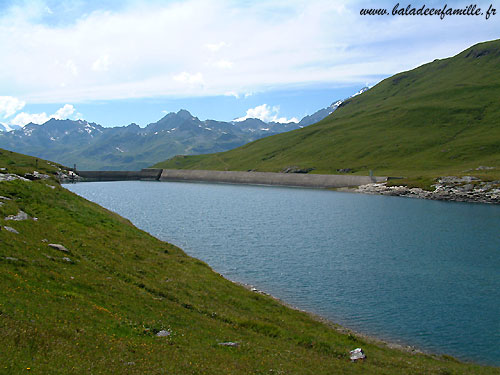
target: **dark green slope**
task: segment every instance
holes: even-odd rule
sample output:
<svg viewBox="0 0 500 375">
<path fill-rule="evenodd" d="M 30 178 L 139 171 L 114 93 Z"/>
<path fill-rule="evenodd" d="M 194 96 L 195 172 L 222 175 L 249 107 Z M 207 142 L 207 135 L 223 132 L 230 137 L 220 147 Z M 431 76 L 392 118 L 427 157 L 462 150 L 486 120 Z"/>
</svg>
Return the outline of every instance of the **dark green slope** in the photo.
<svg viewBox="0 0 500 375">
<path fill-rule="evenodd" d="M 500 374 L 500 369 L 461 363 L 447 357 L 434 357 L 394 350 L 359 337 L 344 334 L 304 313 L 286 307 L 269 297 L 246 289 L 226 280 L 202 262 L 188 256 L 179 248 L 159 240 L 136 228 L 127 220 L 67 191 L 52 178 L 35 181 L 0 181 L 0 374 L 236 374 Z M 52 176 L 58 171 L 59 166 L 0 149 L 0 173 L 24 174 L 35 169 Z M 347 352 L 360 346 L 367 352 L 368 360 L 364 363 L 350 363 Z M 29 216 L 25 221 L 6 220 L 7 216 L 19 214 L 20 209 Z M 69 252 L 51 248 L 49 243 L 63 244 Z M 239 342 L 239 347 L 219 346 L 219 342 Z M 171 333 L 167 338 L 155 336 L 160 329 Z"/>
<path fill-rule="evenodd" d="M 436 61 L 386 79 L 368 91 L 347 101 L 334 113 L 317 124 L 301 129 L 259 140 L 230 151 L 215 154 L 192 156 L 179 156 L 156 165 L 165 168 L 280 171 L 289 166 L 297 166 L 303 168 L 315 168 L 313 173 L 337 173 L 338 169 L 350 168 L 356 174 L 368 174 L 370 169 L 379 175 L 432 176 L 468 173 L 480 166 L 497 167 L 486 173 L 496 177 L 500 172 L 500 39 L 476 45 L 451 58 Z"/>
</svg>

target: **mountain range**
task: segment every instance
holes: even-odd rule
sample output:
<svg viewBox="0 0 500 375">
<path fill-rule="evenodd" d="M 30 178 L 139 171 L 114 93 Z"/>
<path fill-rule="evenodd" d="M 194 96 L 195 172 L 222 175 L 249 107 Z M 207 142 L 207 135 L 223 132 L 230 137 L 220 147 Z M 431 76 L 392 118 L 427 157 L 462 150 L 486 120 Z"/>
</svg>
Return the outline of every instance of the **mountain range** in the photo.
<svg viewBox="0 0 500 375">
<path fill-rule="evenodd" d="M 81 120 L 62 120 L 52 119 L 41 125 L 31 123 L 13 130 L 5 124 L 0 132 L 0 147 L 33 156 L 55 161 L 64 165 L 72 166 L 76 164 L 79 170 L 137 170 L 177 155 L 204 154 L 229 150 L 264 137 L 302 128 L 320 120 L 337 109 L 341 101 L 336 101 L 331 106 L 324 108 L 309 116 L 304 117 L 299 123 L 293 122 L 286 123 L 264 122 L 255 118 L 228 122 L 212 120 L 202 121 L 186 110 L 181 110 L 176 113 L 169 113 L 161 119 L 142 128 L 133 123 L 123 127 L 107 127 Z M 368 89 L 364 87 L 360 92 Z"/>
</svg>

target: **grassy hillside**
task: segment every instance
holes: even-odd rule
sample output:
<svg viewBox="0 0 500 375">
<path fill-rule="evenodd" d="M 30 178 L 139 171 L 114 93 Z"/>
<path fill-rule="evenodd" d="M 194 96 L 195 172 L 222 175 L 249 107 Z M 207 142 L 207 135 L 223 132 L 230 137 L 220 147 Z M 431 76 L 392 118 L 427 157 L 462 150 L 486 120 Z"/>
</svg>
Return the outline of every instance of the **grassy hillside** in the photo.
<svg viewBox="0 0 500 375">
<path fill-rule="evenodd" d="M 179 248 L 159 240 L 136 228 L 127 220 L 66 190 L 52 178 L 47 180 L 0 182 L 0 327 L 0 374 L 37 373 L 44 374 L 275 374 L 500 374 L 500 369 L 460 363 L 449 357 L 434 357 L 394 350 L 352 335 L 341 334 L 334 326 L 317 321 L 307 314 L 286 307 L 269 297 L 246 289 L 226 280 L 202 262 L 188 256 Z M 35 160 L 0 149 L 0 173 L 23 173 L 34 170 Z M 347 352 L 360 346 L 367 352 L 368 360 L 363 363 L 350 363 Z M 55 173 L 58 167 L 39 160 L 37 167 L 38 172 Z M 10 215 L 15 215 L 21 210 L 30 216 L 26 221 L 5 220 Z M 50 248 L 51 243 L 64 245 L 68 252 Z M 228 341 L 240 343 L 238 348 L 218 345 Z M 161 329 L 170 332 L 168 337 L 155 336 Z M 14 228 L 18 233 L 9 232 L 5 227 Z"/>
<path fill-rule="evenodd" d="M 472 174 L 488 178 L 500 178 L 500 69 L 500 39 L 476 45 L 454 57 L 436 61 L 386 79 L 368 91 L 345 102 L 337 111 L 317 124 L 298 130 L 259 140 L 227 152 L 194 156 L 177 156 L 154 167 L 182 169 L 249 170 L 278 172 L 289 166 L 314 169 L 313 173 L 337 173 L 338 169 L 350 168 L 352 173 L 367 175 L 371 169 L 378 175 L 417 177 L 422 176 L 433 177 L 452 174 Z M 475 170 L 480 166 L 496 167 L 488 172 Z"/>
</svg>

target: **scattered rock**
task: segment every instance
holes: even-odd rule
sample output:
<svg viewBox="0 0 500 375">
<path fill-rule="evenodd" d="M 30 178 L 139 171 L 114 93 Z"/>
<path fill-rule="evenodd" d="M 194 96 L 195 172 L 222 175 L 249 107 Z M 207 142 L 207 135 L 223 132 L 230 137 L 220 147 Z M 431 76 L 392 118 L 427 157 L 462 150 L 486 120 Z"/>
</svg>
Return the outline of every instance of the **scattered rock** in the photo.
<svg viewBox="0 0 500 375">
<path fill-rule="evenodd" d="M 4 174 L 0 173 L 0 182 L 3 181 L 11 181 L 15 180 L 30 181 L 30 180 L 23 177 L 19 176 L 15 174 Z"/>
<path fill-rule="evenodd" d="M 62 260 L 68 262 L 69 263 L 73 263 L 73 262 L 70 258 L 66 257 L 63 257 Z"/>
<path fill-rule="evenodd" d="M 7 226 L 2 227 L 6 230 L 15 234 L 19 234 L 19 232 L 15 229 L 11 227 Z"/>
<path fill-rule="evenodd" d="M 466 184 L 464 185 L 460 188 L 464 191 L 472 191 L 474 189 L 474 185 L 470 184 Z"/>
<path fill-rule="evenodd" d="M 60 244 L 48 244 L 48 246 L 57 250 L 69 253 L 69 250 L 62 245 Z M 44 242 L 46 241 L 41 240 Z"/>
<path fill-rule="evenodd" d="M 42 239 L 42 242 L 46 242 L 45 243 L 49 241 L 46 239 Z"/>
<path fill-rule="evenodd" d="M 6 169 L 7 168 L 4 167 L 0 168 L 0 171 L 6 171 Z"/>
<path fill-rule="evenodd" d="M 20 210 L 17 215 L 11 215 L 7 217 L 5 217 L 5 220 L 9 220 L 18 221 L 28 220 L 29 218 L 29 216 L 24 212 Z"/>
<path fill-rule="evenodd" d="M 133 366 L 136 364 L 135 362 L 131 361 L 129 362 L 125 362 L 124 365 Z"/>
<path fill-rule="evenodd" d="M 58 171 L 57 174 L 57 178 L 62 182 L 75 181 L 77 181 L 81 180 L 81 177 L 72 171 Z"/>
<path fill-rule="evenodd" d="M 16 261 L 20 260 L 18 258 L 6 256 L 5 259 L 7 260 Z"/>
<path fill-rule="evenodd" d="M 280 172 L 283 173 L 308 173 L 313 170 L 315 169 L 313 168 L 301 168 L 297 166 L 290 166 L 285 168 Z"/>
<path fill-rule="evenodd" d="M 36 171 L 32 172 L 34 173 L 25 173 L 24 177 L 30 180 L 36 180 L 49 179 L 50 177 L 49 175 L 43 174 Z"/>
<path fill-rule="evenodd" d="M 500 181 L 483 182 L 478 178 L 471 176 L 458 177 L 454 176 L 440 177 L 434 185 L 434 191 L 429 191 L 418 188 L 409 188 L 405 186 L 387 186 L 386 183 L 373 183 L 360 186 L 353 191 L 360 193 L 410 197 L 437 200 L 446 200 L 464 202 L 475 202 L 500 204 Z"/>
<path fill-rule="evenodd" d="M 350 168 L 346 168 L 342 169 L 337 169 L 337 172 L 344 173 L 348 173 L 352 171 L 352 169 Z"/>
<path fill-rule="evenodd" d="M 354 362 L 360 360 L 365 360 L 366 358 L 366 356 L 361 348 L 357 348 L 351 351 L 350 352 L 350 356 L 351 362 Z"/>
<path fill-rule="evenodd" d="M 235 347 L 239 347 L 240 344 L 237 342 L 225 342 L 221 343 L 218 343 L 218 345 L 222 346 Z"/>
<path fill-rule="evenodd" d="M 158 337 L 165 337 L 170 336 L 171 332 L 170 332 L 166 330 L 161 330 L 155 335 Z"/>
<path fill-rule="evenodd" d="M 45 185 L 52 189 L 55 189 L 55 187 L 56 186 L 47 184 Z"/>
<path fill-rule="evenodd" d="M 495 167 L 483 166 L 478 166 L 480 167 L 476 168 L 476 170 L 490 170 L 495 169 Z"/>
<path fill-rule="evenodd" d="M 0 196 L 0 199 L 5 200 L 10 200 L 12 199 L 4 196 Z"/>
</svg>

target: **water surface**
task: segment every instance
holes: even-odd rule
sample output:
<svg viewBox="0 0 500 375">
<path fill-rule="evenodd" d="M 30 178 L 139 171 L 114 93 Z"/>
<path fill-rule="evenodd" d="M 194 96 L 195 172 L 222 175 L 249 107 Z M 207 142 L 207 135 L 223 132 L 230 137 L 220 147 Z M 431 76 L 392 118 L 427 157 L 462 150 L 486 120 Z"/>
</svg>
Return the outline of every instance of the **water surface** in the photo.
<svg viewBox="0 0 500 375">
<path fill-rule="evenodd" d="M 352 329 L 390 341 L 413 346 L 428 351 L 453 355 L 462 359 L 500 366 L 500 207 L 493 205 L 431 201 L 406 198 L 363 195 L 308 189 L 218 184 L 126 181 L 120 182 L 79 183 L 65 187 L 129 219 L 137 226 L 161 239 L 178 245 L 190 255 L 205 261 L 213 268 L 230 279 L 253 285 L 299 308 L 314 312 Z"/>
</svg>

